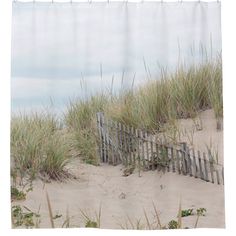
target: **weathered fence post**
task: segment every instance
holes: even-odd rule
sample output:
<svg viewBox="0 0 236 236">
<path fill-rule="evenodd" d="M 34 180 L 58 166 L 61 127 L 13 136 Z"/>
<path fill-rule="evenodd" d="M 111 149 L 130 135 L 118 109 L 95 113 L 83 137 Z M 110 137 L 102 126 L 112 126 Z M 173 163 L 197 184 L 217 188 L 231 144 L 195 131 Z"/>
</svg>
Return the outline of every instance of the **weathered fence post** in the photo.
<svg viewBox="0 0 236 236">
<path fill-rule="evenodd" d="M 165 156 L 166 160 L 165 161 L 167 165 L 167 170 L 169 173 L 170 169 L 170 164 L 169 151 L 169 147 L 166 145 L 164 146 L 165 150 L 164 148 L 165 152 Z"/>
<path fill-rule="evenodd" d="M 142 156 L 143 168 L 145 168 L 145 159 L 144 144 L 144 138 L 143 133 L 144 132 L 140 131 L 141 142 L 142 150 Z"/>
<path fill-rule="evenodd" d="M 154 158 L 153 154 L 154 156 L 153 151 L 153 141 L 151 137 L 150 144 L 151 148 L 150 146 L 151 150 L 151 162 L 152 170 L 156 169 L 155 168 L 154 162 Z"/>
<path fill-rule="evenodd" d="M 181 174 L 181 166 L 180 161 L 181 163 L 180 157 L 180 153 L 179 152 L 181 151 L 177 150 L 176 151 L 177 165 L 178 173 Z"/>
<path fill-rule="evenodd" d="M 201 162 L 201 155 L 199 150 L 198 152 L 198 157 L 199 165 L 200 177 L 203 181 L 204 180 L 204 176 L 203 172 L 202 168 L 203 170 Z"/>
<path fill-rule="evenodd" d="M 135 134 L 134 127 L 131 127 L 131 151 L 132 155 L 133 165 L 136 166 L 136 156 L 135 158 L 136 154 L 136 145 L 135 140 L 136 142 L 135 138 Z"/>
<path fill-rule="evenodd" d="M 138 167 L 139 177 L 141 177 L 141 163 L 140 148 L 140 144 L 139 146 L 140 142 L 140 139 L 139 141 L 140 134 L 139 130 L 135 129 L 136 140 L 137 144 L 137 153 L 138 163 Z"/>
<path fill-rule="evenodd" d="M 215 182 L 214 179 L 213 168 L 214 170 L 213 164 L 213 160 L 209 152 L 208 151 L 208 155 L 210 167 L 211 179 L 212 181 L 210 182 L 214 183 Z"/>
<path fill-rule="evenodd" d="M 164 172 L 166 172 L 167 167 L 167 163 L 166 150 L 162 140 L 161 139 L 160 149 L 161 153 L 159 154 L 161 154 L 160 158 L 161 164 L 161 166 Z"/>
<path fill-rule="evenodd" d="M 109 132 L 110 134 L 109 129 L 109 121 L 108 119 L 104 117 L 104 124 L 105 132 L 106 146 L 106 150 L 107 154 L 106 152 L 107 163 L 111 164 L 110 149 L 110 145 L 109 136 L 110 136 Z"/>
<path fill-rule="evenodd" d="M 159 171 L 159 169 L 158 162 L 159 158 L 160 154 L 159 156 L 160 147 L 156 141 L 156 158 L 155 162 L 156 160 L 157 171 Z"/>
<path fill-rule="evenodd" d="M 104 116 L 102 116 L 103 129 L 104 143 L 104 148 L 105 162 L 108 163 L 108 152 L 107 137 L 107 128 L 106 121 Z"/>
<path fill-rule="evenodd" d="M 126 137 L 127 147 L 127 151 L 128 165 L 132 165 L 131 149 L 131 143 L 130 139 L 131 139 L 130 127 L 128 126 L 126 126 L 126 133 L 127 139 Z"/>
<path fill-rule="evenodd" d="M 188 171 L 190 176 L 192 176 L 192 161 L 190 157 L 190 151 L 188 146 L 186 149 L 187 160 L 188 166 Z"/>
<path fill-rule="evenodd" d="M 126 127 L 123 123 L 122 125 L 123 139 L 123 155 L 125 159 L 125 165 L 127 168 L 128 162 L 127 150 L 127 146 L 126 131 Z"/>
<path fill-rule="evenodd" d="M 99 151 L 100 161 L 104 162 L 103 149 L 103 143 L 102 139 L 103 140 L 101 128 L 102 128 L 101 125 L 101 120 L 100 113 L 96 113 L 97 122 L 97 126 L 99 138 Z"/>
<path fill-rule="evenodd" d="M 224 183 L 224 167 L 222 167 L 222 175 L 223 185 Z"/>
<path fill-rule="evenodd" d="M 206 155 L 204 151 L 203 154 L 204 165 L 205 173 L 205 181 L 208 182 L 209 182 L 208 173 L 207 164 L 206 159 Z"/>
<path fill-rule="evenodd" d="M 114 148 L 113 140 L 111 140 L 111 139 L 108 135 L 109 148 L 110 146 L 111 154 L 111 159 L 112 165 L 115 165 Z M 114 130 L 113 132 L 113 124 L 112 120 L 108 120 L 107 125 L 108 123 L 108 128 L 110 135 L 111 133 L 113 137 Z"/>
<path fill-rule="evenodd" d="M 188 170 L 187 167 L 188 169 L 186 154 L 187 149 L 187 145 L 184 141 L 182 144 L 182 158 L 183 172 L 184 175 L 187 175 Z"/>
<path fill-rule="evenodd" d="M 148 170 L 149 168 L 148 164 L 149 162 L 149 144 L 148 146 L 149 142 L 148 136 L 147 132 L 145 132 L 145 136 L 146 150 L 146 159 L 144 155 L 145 165 L 145 169 Z"/>
<path fill-rule="evenodd" d="M 121 139 L 120 130 L 120 123 L 118 122 L 116 122 L 117 133 L 117 137 L 118 143 L 117 145 L 119 150 L 122 150 L 121 145 L 121 141 L 122 143 Z M 122 161 L 122 156 L 120 160 Z"/>
<path fill-rule="evenodd" d="M 195 150 L 194 149 L 192 150 L 193 156 L 193 164 L 194 174 L 195 178 L 198 178 L 197 171 L 198 171 L 197 167 L 195 154 Z"/>
<path fill-rule="evenodd" d="M 118 143 L 117 144 L 117 148 L 119 152 L 119 163 L 124 163 L 122 161 L 123 157 L 121 144 L 122 142 L 120 132 L 120 126 L 118 122 L 116 122 L 117 132 L 117 139 Z"/>
<path fill-rule="evenodd" d="M 172 146 L 171 149 L 171 158 L 172 166 L 172 170 L 174 173 L 176 169 L 175 164 L 174 150 Z"/>
<path fill-rule="evenodd" d="M 220 179 L 218 170 L 217 168 L 216 173 L 217 183 L 220 184 Z"/>
<path fill-rule="evenodd" d="M 123 134 L 123 130 L 122 123 L 119 122 L 118 124 L 119 126 L 119 131 L 120 135 L 119 133 L 120 139 L 120 143 L 121 157 L 122 164 L 125 165 L 124 149 L 124 143 Z"/>
</svg>

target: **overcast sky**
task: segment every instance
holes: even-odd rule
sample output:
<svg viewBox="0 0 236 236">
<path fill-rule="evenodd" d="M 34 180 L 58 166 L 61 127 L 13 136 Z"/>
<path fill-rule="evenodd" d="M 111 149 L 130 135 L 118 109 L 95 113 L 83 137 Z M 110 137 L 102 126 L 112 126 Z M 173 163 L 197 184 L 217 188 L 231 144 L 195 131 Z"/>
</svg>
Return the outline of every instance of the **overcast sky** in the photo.
<svg viewBox="0 0 236 236">
<path fill-rule="evenodd" d="M 113 75 L 115 76 L 115 84 L 119 86 L 123 72 L 125 72 L 124 85 L 130 86 L 135 72 L 137 85 L 147 78 L 145 64 L 153 78 L 158 77 L 159 65 L 174 69 L 180 59 L 189 64 L 199 62 L 202 57 L 202 53 L 199 49 L 201 44 L 208 51 L 209 57 L 211 51 L 213 56 L 221 50 L 220 11 L 220 5 L 215 2 L 207 3 L 197 3 L 185 2 L 181 4 L 177 3 L 127 3 L 95 3 L 91 4 L 85 3 L 72 4 L 30 3 L 13 3 L 12 39 L 12 97 L 13 107 L 26 106 L 30 99 L 33 106 L 50 97 L 64 101 L 72 96 L 79 96 L 78 93 L 82 93 L 80 86 L 82 77 L 87 83 L 88 90 L 97 91 L 110 83 Z M 102 69 L 103 83 L 100 77 Z"/>
</svg>

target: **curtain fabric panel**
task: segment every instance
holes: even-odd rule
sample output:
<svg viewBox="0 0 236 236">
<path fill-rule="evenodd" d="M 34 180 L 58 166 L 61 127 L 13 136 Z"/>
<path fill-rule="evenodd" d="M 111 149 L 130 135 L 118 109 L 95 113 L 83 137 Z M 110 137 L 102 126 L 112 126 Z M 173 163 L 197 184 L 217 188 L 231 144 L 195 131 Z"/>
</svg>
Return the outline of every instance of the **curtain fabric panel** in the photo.
<svg viewBox="0 0 236 236">
<path fill-rule="evenodd" d="M 12 26 L 11 116 L 11 176 L 12 228 L 87 227 L 107 229 L 144 229 L 149 230 L 199 228 L 225 228 L 224 207 L 223 117 L 222 73 L 221 50 L 221 4 L 217 2 L 96 2 L 89 3 L 27 2 L 13 2 Z"/>
</svg>

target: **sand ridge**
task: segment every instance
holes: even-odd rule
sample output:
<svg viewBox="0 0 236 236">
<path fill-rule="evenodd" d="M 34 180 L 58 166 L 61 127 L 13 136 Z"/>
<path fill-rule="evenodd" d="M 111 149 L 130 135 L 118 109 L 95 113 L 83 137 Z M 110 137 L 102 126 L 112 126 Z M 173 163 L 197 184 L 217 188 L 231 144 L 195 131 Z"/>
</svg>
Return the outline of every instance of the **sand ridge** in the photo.
<svg viewBox="0 0 236 236">
<path fill-rule="evenodd" d="M 59 182 L 53 181 L 49 183 L 45 183 L 38 179 L 33 182 L 33 190 L 28 193 L 25 200 L 20 202 L 13 202 L 13 204 L 19 204 L 37 212 L 40 207 L 41 222 L 40 228 L 50 227 L 49 215 L 46 198 L 46 190 L 48 193 L 54 214 L 63 215 L 55 220 L 56 227 L 61 227 L 66 219 L 66 215 L 69 214 L 71 227 L 84 227 L 85 223 L 83 217 L 81 217 L 81 210 L 85 212 L 93 218 L 101 205 L 101 228 L 114 229 L 120 229 L 120 224 L 125 225 L 128 216 L 134 222 L 139 219 L 145 224 L 144 209 L 152 222 L 154 212 L 153 203 L 156 205 L 162 224 L 165 225 L 172 219 L 177 220 L 177 216 L 180 200 L 183 209 L 194 208 L 207 208 L 206 216 L 199 218 L 198 227 L 213 228 L 220 228 L 225 227 L 224 214 L 224 186 L 210 183 L 188 176 L 179 175 L 178 173 L 151 171 L 141 171 L 141 178 L 136 169 L 133 174 L 126 177 L 123 176 L 124 167 L 120 165 L 114 166 L 103 164 L 96 166 L 83 163 L 76 157 L 66 168 L 77 178 Z M 212 144 L 216 145 L 220 154 L 220 160 L 223 164 L 223 131 L 217 131 L 214 116 L 212 110 L 208 110 L 201 114 L 203 129 L 194 133 L 193 140 L 194 144 L 200 151 L 204 151 L 206 144 L 211 140 Z M 183 226 L 191 228 L 195 225 L 196 215 L 187 217 L 183 217 Z M 179 121 L 182 126 L 187 130 L 192 128 L 193 121 L 189 119 Z"/>
</svg>

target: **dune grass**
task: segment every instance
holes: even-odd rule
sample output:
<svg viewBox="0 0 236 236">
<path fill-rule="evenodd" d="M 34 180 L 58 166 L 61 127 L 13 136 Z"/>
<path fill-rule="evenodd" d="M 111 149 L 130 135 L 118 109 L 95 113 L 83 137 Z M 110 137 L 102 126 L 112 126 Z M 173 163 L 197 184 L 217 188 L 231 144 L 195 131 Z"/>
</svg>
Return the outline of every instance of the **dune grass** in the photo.
<svg viewBox="0 0 236 236">
<path fill-rule="evenodd" d="M 60 130 L 59 122 L 51 115 L 35 113 L 29 116 L 23 115 L 17 117 L 13 117 L 11 123 L 11 148 L 12 168 L 18 171 L 21 177 L 28 176 L 33 179 L 39 174 L 46 175 L 53 179 L 59 179 L 65 173 L 64 168 L 69 158 L 70 144 L 63 134 Z"/>
<path fill-rule="evenodd" d="M 93 96 L 88 100 L 78 100 L 70 103 L 68 107 L 64 117 L 66 126 L 71 134 L 73 138 L 74 148 L 79 154 L 86 163 L 91 164 L 98 165 L 99 161 L 97 155 L 97 143 L 96 120 L 96 113 L 100 111 L 104 111 L 104 107 L 105 107 L 108 101 L 107 97 L 103 95 L 96 95 L 98 96 Z"/>
<path fill-rule="evenodd" d="M 64 115 L 64 128 L 60 131 L 60 126 L 57 120 L 53 116 L 46 114 L 34 114 L 30 116 L 21 116 L 12 118 L 11 134 L 11 154 L 16 167 L 21 173 L 30 172 L 31 176 L 41 173 L 45 173 L 52 178 L 58 178 L 61 174 L 69 158 L 70 150 L 72 150 L 76 153 L 87 163 L 97 165 L 99 164 L 97 145 L 97 141 L 96 112 L 104 112 L 106 116 L 131 126 L 149 131 L 154 133 L 161 130 L 171 124 L 177 119 L 182 118 L 191 118 L 195 119 L 201 111 L 208 109 L 213 108 L 217 119 L 221 119 L 223 115 L 222 74 L 222 68 L 220 56 L 213 60 L 204 62 L 204 64 L 194 65 L 189 67 L 179 66 L 174 73 L 168 73 L 163 70 L 160 77 L 153 80 L 149 80 L 143 85 L 139 87 L 121 91 L 115 94 L 98 94 L 85 99 L 78 99 L 70 102 Z"/>
<path fill-rule="evenodd" d="M 174 73 L 168 73 L 163 70 L 159 79 L 155 80 L 150 80 L 142 86 L 128 90 L 122 90 L 119 94 L 94 96 L 85 101 L 79 100 L 70 104 L 69 109 L 66 115 L 66 123 L 71 130 L 75 132 L 75 140 L 82 156 L 86 162 L 98 164 L 97 153 L 95 146 L 96 142 L 96 119 L 95 113 L 102 110 L 108 117 L 134 127 L 147 130 L 154 133 L 175 120 L 181 118 L 191 118 L 195 119 L 201 111 L 208 109 L 213 108 L 217 119 L 223 117 L 222 77 L 220 56 L 214 60 L 205 62 L 199 65 L 193 65 L 187 68 L 183 66 L 178 67 Z"/>
<path fill-rule="evenodd" d="M 211 106 L 214 110 L 215 115 L 216 119 L 220 119 L 223 118 L 223 95 L 222 90 L 223 92 L 222 69 L 222 63 L 220 57 L 216 62 L 213 68 L 211 69 L 209 77 L 210 77 L 208 88 L 209 99 Z"/>
<path fill-rule="evenodd" d="M 160 77 L 155 80 L 150 80 L 144 85 L 138 88 L 134 88 L 128 91 L 121 92 L 120 96 L 114 96 L 112 102 L 106 107 L 106 111 L 110 117 L 138 128 L 144 128 L 150 131 L 156 131 L 166 123 L 172 120 L 182 118 L 195 118 L 199 113 L 201 111 L 208 109 L 213 108 L 217 118 L 223 117 L 222 75 L 221 61 L 220 58 L 217 58 L 212 61 L 208 61 L 203 64 L 197 65 L 193 65 L 189 67 L 179 66 L 174 73 L 168 73 L 163 70 Z"/>
</svg>

